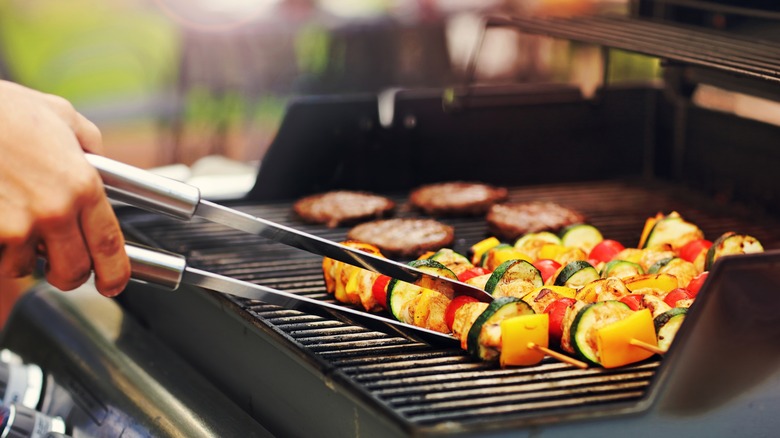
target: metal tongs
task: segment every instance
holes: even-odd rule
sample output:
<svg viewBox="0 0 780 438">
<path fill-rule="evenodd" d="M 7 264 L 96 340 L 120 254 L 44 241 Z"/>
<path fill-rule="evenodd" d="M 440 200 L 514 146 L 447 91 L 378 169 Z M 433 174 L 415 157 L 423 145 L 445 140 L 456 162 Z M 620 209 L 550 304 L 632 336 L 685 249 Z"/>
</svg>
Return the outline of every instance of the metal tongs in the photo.
<svg viewBox="0 0 780 438">
<path fill-rule="evenodd" d="M 395 261 L 383 258 L 264 219 L 201 199 L 200 190 L 196 187 L 97 155 L 85 154 L 86 158 L 100 173 L 107 193 L 110 198 L 133 206 L 186 221 L 196 216 L 319 255 L 340 261 L 413 284 L 424 277 L 435 279 L 432 284 L 452 289 L 455 295 L 467 295 L 483 302 L 491 302 L 493 298 L 485 291 L 461 282 L 427 273 Z M 178 288 L 181 283 L 189 284 L 250 299 L 254 299 L 287 307 L 302 302 L 326 308 L 361 318 L 379 321 L 411 330 L 426 337 L 453 340 L 451 336 L 357 310 L 192 268 L 188 266 L 184 257 L 150 248 L 128 244 L 127 251 L 131 261 L 133 278 L 173 289 Z"/>
</svg>

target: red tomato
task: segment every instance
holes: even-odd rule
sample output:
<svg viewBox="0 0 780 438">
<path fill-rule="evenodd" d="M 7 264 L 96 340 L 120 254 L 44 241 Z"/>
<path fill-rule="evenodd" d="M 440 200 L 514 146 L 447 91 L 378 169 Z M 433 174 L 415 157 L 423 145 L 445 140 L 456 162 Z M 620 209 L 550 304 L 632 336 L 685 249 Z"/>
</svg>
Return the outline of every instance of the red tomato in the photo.
<svg viewBox="0 0 780 438">
<path fill-rule="evenodd" d="M 681 300 L 691 299 L 692 297 L 687 289 L 681 288 L 676 288 L 667 293 L 663 301 L 671 307 L 677 307 L 677 302 Z"/>
<path fill-rule="evenodd" d="M 379 275 L 375 281 L 372 287 L 372 294 L 375 300 L 379 302 L 380 305 L 386 309 L 387 307 L 387 286 L 390 280 L 390 277 L 383 275 Z"/>
<path fill-rule="evenodd" d="M 483 275 L 488 274 L 492 272 L 487 269 L 482 267 L 473 267 L 461 273 L 458 277 L 458 281 L 464 282 L 472 278 Z"/>
<path fill-rule="evenodd" d="M 617 254 L 626 248 L 619 242 L 614 240 L 606 239 L 600 242 L 595 246 L 593 248 L 587 258 L 604 262 L 608 262 Z"/>
<path fill-rule="evenodd" d="M 551 302 L 543 311 L 549 315 L 549 335 L 555 342 L 559 342 L 563 333 L 562 324 L 566 309 L 576 303 L 576 300 L 572 298 L 561 298 Z"/>
<path fill-rule="evenodd" d="M 710 241 L 705 239 L 697 239 L 688 243 L 681 248 L 679 252 L 679 255 L 681 258 L 690 262 L 694 262 L 698 256 L 701 252 L 707 250 L 714 244 Z"/>
<path fill-rule="evenodd" d="M 452 330 L 452 326 L 454 322 L 455 314 L 460 307 L 467 303 L 472 302 L 479 302 L 476 298 L 464 295 L 456 297 L 450 302 L 445 311 L 445 322 L 450 330 Z"/>
<path fill-rule="evenodd" d="M 636 311 L 642 309 L 642 294 L 631 294 L 621 297 L 620 301 L 628 305 L 632 310 Z"/>
<path fill-rule="evenodd" d="M 561 266 L 561 264 L 551 259 L 541 259 L 534 262 L 533 264 L 540 272 L 542 276 L 543 282 L 546 282 L 548 278 L 555 274 Z"/>
<path fill-rule="evenodd" d="M 708 273 L 709 272 L 705 271 L 693 278 L 686 287 L 688 291 L 692 298 L 695 298 L 699 292 L 700 289 L 704 283 L 707 277 Z"/>
</svg>

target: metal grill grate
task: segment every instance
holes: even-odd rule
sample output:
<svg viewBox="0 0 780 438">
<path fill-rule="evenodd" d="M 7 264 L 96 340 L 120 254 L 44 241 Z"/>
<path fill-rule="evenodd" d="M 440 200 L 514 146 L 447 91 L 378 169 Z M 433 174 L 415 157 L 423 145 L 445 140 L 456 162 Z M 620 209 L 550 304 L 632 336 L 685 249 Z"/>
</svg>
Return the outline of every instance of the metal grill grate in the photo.
<svg viewBox="0 0 780 438">
<path fill-rule="evenodd" d="M 580 370 L 548 358 L 538 366 L 503 370 L 492 364 L 475 361 L 459 350 L 433 347 L 387 330 L 362 327 L 327 313 L 317 314 L 233 298 L 243 311 L 288 339 L 290 349 L 301 351 L 343 375 L 356 392 L 368 394 L 392 412 L 391 417 L 407 422 L 406 428 L 435 431 L 452 424 L 466 430 L 499 424 L 521 424 L 530 419 L 538 423 L 541 417 L 558 420 L 596 410 L 615 410 L 634 404 L 644 396 L 659 364 L 653 360 L 634 366 L 611 370 L 597 369 Z M 631 245 L 635 244 L 646 218 L 658 212 L 678 211 L 686 218 L 698 224 L 711 240 L 726 231 L 734 230 L 754 235 L 769 248 L 780 248 L 780 239 L 772 230 L 778 225 L 773 219 L 742 215 L 737 209 L 718 209 L 711 201 L 664 185 L 618 181 L 536 186 L 509 190 L 511 201 L 549 200 L 581 210 L 604 235 Z M 209 223 L 195 222 L 184 224 L 163 218 L 141 215 L 123 220 L 130 233 L 161 247 L 187 255 L 192 265 L 233 277 L 325 300 L 332 300 L 324 290 L 319 257 Z M 332 229 L 304 224 L 292 217 L 289 202 L 262 205 L 244 204 L 237 207 L 247 212 L 337 241 L 344 238 L 347 228 Z M 464 252 L 468 246 L 486 236 L 486 225 L 482 218 L 443 219 L 456 228 L 455 250 Z M 415 214 L 401 207 L 399 215 L 410 216 Z M 397 197 L 400 206 L 406 200 L 402 197 Z"/>
</svg>

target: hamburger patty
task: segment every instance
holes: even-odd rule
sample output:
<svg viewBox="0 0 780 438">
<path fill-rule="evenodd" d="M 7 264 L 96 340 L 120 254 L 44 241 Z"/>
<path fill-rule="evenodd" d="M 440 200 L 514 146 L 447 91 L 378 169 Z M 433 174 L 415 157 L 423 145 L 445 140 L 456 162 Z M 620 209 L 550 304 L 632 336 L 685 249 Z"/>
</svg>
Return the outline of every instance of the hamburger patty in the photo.
<svg viewBox="0 0 780 438">
<path fill-rule="evenodd" d="M 524 203 L 517 203 L 497 204 L 492 206 L 487 215 L 487 221 L 490 232 L 499 237 L 508 240 L 514 240 L 526 233 L 544 231 L 557 231 L 568 225 L 585 222 L 585 217 L 581 213 L 552 202 L 528 202 Z"/>
<path fill-rule="evenodd" d="M 487 184 L 457 181 L 459 182 L 448 182 L 425 185 L 413 190 L 410 195 L 410 201 L 413 206 L 431 215 L 475 215 L 484 214 L 493 204 L 507 199 L 507 189 L 502 187 L 495 187 Z"/>
<path fill-rule="evenodd" d="M 342 224 L 383 217 L 395 209 L 395 203 L 388 198 L 370 193 L 349 191 L 330 191 L 329 192 L 308 196 L 297 201 L 293 206 L 295 213 L 306 222 L 326 224 L 330 229 Z"/>
<path fill-rule="evenodd" d="M 394 218 L 369 222 L 357 225 L 348 232 L 346 238 L 376 245 L 384 253 L 389 256 L 404 257 L 416 257 L 430 250 L 437 250 L 443 247 L 451 245 L 454 239 L 454 231 L 452 227 L 431 219 Z"/>
</svg>

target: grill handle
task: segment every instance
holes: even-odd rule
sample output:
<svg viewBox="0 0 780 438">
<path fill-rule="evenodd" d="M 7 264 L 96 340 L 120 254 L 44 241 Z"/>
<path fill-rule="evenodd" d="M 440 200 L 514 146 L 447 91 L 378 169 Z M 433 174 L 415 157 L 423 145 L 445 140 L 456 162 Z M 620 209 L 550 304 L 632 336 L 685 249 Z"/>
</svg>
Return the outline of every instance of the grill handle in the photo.
<svg viewBox="0 0 780 438">
<path fill-rule="evenodd" d="M 201 198 L 199 189 L 193 186 L 97 155 L 86 153 L 85 157 L 90 164 L 97 169 L 102 179 L 107 193 L 111 199 L 154 212 L 161 213 L 178 219 L 187 220 L 192 218 Z"/>
<path fill-rule="evenodd" d="M 174 290 L 178 288 L 181 282 L 183 274 L 186 269 L 186 258 L 180 255 L 129 243 L 124 246 L 130 260 L 131 266 L 131 278 L 138 281 L 150 283 L 165 287 Z"/>
</svg>

